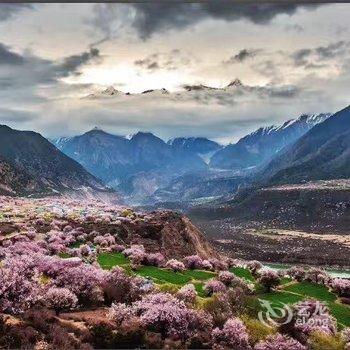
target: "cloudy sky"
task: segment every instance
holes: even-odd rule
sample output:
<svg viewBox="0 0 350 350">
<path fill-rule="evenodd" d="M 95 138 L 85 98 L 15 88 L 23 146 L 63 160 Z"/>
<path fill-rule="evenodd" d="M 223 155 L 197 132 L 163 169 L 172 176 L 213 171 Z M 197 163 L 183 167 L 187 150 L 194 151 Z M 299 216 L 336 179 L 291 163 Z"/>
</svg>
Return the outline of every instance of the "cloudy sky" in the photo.
<svg viewBox="0 0 350 350">
<path fill-rule="evenodd" d="M 198 4 L 167 3 L 162 4 L 0 4 L 0 123 L 20 129 L 29 129 L 37 131 L 48 137 L 69 136 L 84 132 L 95 126 L 117 134 L 128 134 L 139 130 L 150 131 L 165 139 L 176 136 L 205 136 L 224 143 L 231 142 L 261 126 L 279 123 L 306 113 L 333 112 L 349 105 L 350 69 L 350 25 L 348 19 L 350 4 L 334 4 L 312 5 L 283 4 L 243 5 L 221 2 Z M 122 93 L 107 97 L 99 92 L 111 85 Z M 157 92 L 142 94 L 145 90 L 167 88 L 168 94 Z M 242 83 L 226 88 L 236 78 Z M 199 89 L 190 87 L 204 85 L 215 89 Z"/>
</svg>

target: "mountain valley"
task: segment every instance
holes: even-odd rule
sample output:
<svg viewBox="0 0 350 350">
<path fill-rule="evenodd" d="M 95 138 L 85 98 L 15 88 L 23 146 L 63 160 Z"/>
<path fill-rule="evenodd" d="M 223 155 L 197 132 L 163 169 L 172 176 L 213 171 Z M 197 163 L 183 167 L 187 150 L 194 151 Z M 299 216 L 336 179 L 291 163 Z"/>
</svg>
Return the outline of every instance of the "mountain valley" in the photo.
<svg viewBox="0 0 350 350">
<path fill-rule="evenodd" d="M 92 174 L 103 181 L 107 186 L 112 187 L 118 191 L 127 203 L 134 205 L 159 206 L 174 206 L 180 208 L 184 208 L 190 205 L 209 201 L 224 194 L 234 193 L 240 187 L 250 181 L 251 176 L 283 149 L 297 140 L 315 125 L 329 118 L 329 114 L 309 115 L 304 115 L 294 120 L 290 120 L 279 126 L 272 126 L 261 128 L 239 140 L 236 144 L 231 144 L 225 147 L 204 137 L 188 137 L 174 138 L 166 142 L 151 133 L 139 132 L 128 137 L 113 135 L 97 128 L 75 137 L 56 139 L 52 141 L 61 151 L 81 164 Z"/>
</svg>

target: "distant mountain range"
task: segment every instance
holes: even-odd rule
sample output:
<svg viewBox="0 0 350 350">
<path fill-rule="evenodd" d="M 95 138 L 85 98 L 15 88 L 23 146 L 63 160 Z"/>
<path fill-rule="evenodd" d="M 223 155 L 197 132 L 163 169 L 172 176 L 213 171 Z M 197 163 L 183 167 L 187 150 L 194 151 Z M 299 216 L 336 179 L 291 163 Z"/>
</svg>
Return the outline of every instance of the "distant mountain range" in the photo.
<svg viewBox="0 0 350 350">
<path fill-rule="evenodd" d="M 204 137 L 180 137 L 172 139 L 166 142 L 151 133 L 139 132 L 133 135 L 125 136 L 112 135 L 100 129 L 96 128 L 78 136 L 53 140 L 54 144 L 64 153 L 78 162 L 92 174 L 121 193 L 127 201 L 134 204 L 155 203 L 165 201 L 189 201 L 209 197 L 215 197 L 236 191 L 240 184 L 246 183 L 245 175 L 253 173 L 255 169 L 269 161 L 284 148 L 293 143 L 315 125 L 328 118 L 329 114 L 303 115 L 297 119 L 288 121 L 280 126 L 273 126 L 262 128 L 242 138 L 236 143 L 225 147 Z M 241 86 L 240 82 L 235 81 L 230 85 L 234 87 Z M 109 93 L 119 93 L 109 89 Z"/>
<path fill-rule="evenodd" d="M 322 122 L 330 116 L 330 114 L 319 114 L 317 115 L 303 115 L 296 119 L 290 120 L 279 126 L 274 125 L 260 128 L 252 133 L 242 138 L 235 144 L 230 144 L 214 154 L 210 161 L 210 166 L 216 168 L 238 170 L 247 168 L 260 166 L 273 158 L 280 151 L 287 146 L 293 143 L 297 140 L 315 125 Z"/>
<path fill-rule="evenodd" d="M 186 147 L 174 140 L 174 144 L 165 142 L 151 133 L 139 132 L 128 137 L 124 137 L 110 134 L 96 128 L 84 134 L 70 138 L 61 138 L 53 141 L 56 146 L 67 155 L 80 163 L 90 172 L 102 180 L 106 184 L 115 188 L 128 196 L 132 195 L 138 198 L 151 194 L 160 187 L 167 185 L 170 180 L 185 173 L 205 170 L 207 165 L 200 155 L 206 154 L 206 151 L 221 146 L 209 140 L 192 138 Z"/>
<path fill-rule="evenodd" d="M 153 96 L 156 95 L 168 95 L 172 94 L 165 88 L 155 89 L 150 89 L 143 91 L 140 93 L 134 93 L 124 92 L 120 90 L 115 89 L 112 85 L 103 90 L 97 91 L 86 96 L 84 98 L 93 99 L 112 97 L 128 96 L 147 95 Z M 245 87 L 239 79 L 235 79 L 234 81 L 230 82 L 227 86 L 222 88 L 206 86 L 207 85 L 184 85 L 182 91 L 176 92 L 173 94 L 176 95 L 187 92 L 210 91 L 230 91 L 237 87 L 237 88 L 241 88 Z"/>
<path fill-rule="evenodd" d="M 39 134 L 31 131 L 17 131 L 1 124 L 0 129 L 0 194 L 13 195 L 45 195 L 72 192 L 88 192 L 86 191 L 109 192 L 101 182 L 85 170 L 82 166 L 72 159 L 63 154 L 46 139 Z"/>
<path fill-rule="evenodd" d="M 214 87 L 201 84 L 193 85 L 183 85 L 182 88 L 176 91 L 169 91 L 165 88 L 155 89 L 148 89 L 138 93 L 123 92 L 111 86 L 103 90 L 95 91 L 81 98 L 88 103 L 90 99 L 94 103 L 101 103 L 110 102 L 115 100 L 126 101 L 131 101 L 136 103 L 141 99 L 144 101 L 158 99 L 161 104 L 165 100 L 169 100 L 174 102 L 179 101 L 194 101 L 207 103 L 210 100 L 220 103 L 231 103 L 243 95 L 249 95 L 254 94 L 260 97 L 279 98 L 294 96 L 298 95 L 298 91 L 295 87 L 287 85 L 276 86 L 266 85 L 247 85 L 243 83 L 239 79 L 235 79 L 225 86 L 221 87 Z"/>
<path fill-rule="evenodd" d="M 280 125 L 261 128 L 226 147 L 204 137 L 177 137 L 166 142 L 150 132 L 141 132 L 128 136 L 113 135 L 97 128 L 78 136 L 59 138 L 50 142 L 35 132 L 14 130 L 6 126 L 0 126 L 0 194 L 25 195 L 41 195 L 71 191 L 109 191 L 105 186 L 115 188 L 127 202 L 133 204 L 149 205 L 168 202 L 204 203 L 221 197 L 230 198 L 239 189 L 254 184 L 255 186 L 297 183 L 311 180 L 349 178 L 350 172 L 350 114 L 349 107 L 335 114 L 303 115 Z"/>
<path fill-rule="evenodd" d="M 208 164 L 212 155 L 219 150 L 223 148 L 223 146 L 215 142 L 202 137 L 178 137 L 168 141 L 168 144 L 172 146 L 172 148 L 178 151 L 186 152 L 200 156 Z"/>
</svg>

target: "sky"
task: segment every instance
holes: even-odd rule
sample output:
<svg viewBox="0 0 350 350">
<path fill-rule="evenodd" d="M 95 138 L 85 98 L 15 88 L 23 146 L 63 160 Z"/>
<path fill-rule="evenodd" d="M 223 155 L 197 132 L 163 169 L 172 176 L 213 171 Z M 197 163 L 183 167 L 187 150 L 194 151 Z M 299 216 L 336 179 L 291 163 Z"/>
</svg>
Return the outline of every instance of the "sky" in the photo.
<svg viewBox="0 0 350 350">
<path fill-rule="evenodd" d="M 306 113 L 332 113 L 349 105 L 350 69 L 350 24 L 348 20 L 350 4 L 297 4 L 289 3 L 255 4 L 236 4 L 222 1 L 205 3 L 71 4 L 0 4 L 0 123 L 22 130 L 34 130 L 50 138 L 80 134 L 96 126 L 114 134 L 125 135 L 139 131 L 149 131 L 166 140 L 178 136 L 203 136 L 225 144 L 235 142 L 241 137 L 263 126 L 278 124 Z M 112 85 L 118 92 L 109 97 L 101 92 Z M 149 90 L 156 90 L 149 93 L 141 93 Z"/>
</svg>

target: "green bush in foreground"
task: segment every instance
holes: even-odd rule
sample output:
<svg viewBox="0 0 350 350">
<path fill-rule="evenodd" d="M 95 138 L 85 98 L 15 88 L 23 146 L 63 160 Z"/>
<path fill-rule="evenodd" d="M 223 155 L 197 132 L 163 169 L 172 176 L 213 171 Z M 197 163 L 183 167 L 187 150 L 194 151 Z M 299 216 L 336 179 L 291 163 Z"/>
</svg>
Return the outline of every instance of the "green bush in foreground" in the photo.
<svg viewBox="0 0 350 350">
<path fill-rule="evenodd" d="M 310 346 L 310 350 L 344 350 L 345 348 L 345 343 L 341 338 L 339 335 L 334 336 L 326 334 L 327 333 L 321 332 L 315 332 L 310 335 L 309 342 Z"/>
</svg>

